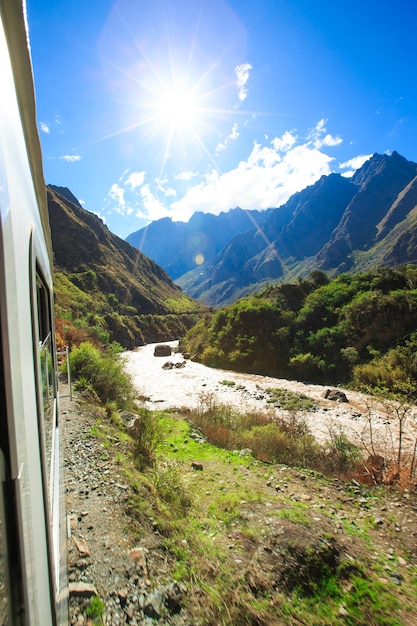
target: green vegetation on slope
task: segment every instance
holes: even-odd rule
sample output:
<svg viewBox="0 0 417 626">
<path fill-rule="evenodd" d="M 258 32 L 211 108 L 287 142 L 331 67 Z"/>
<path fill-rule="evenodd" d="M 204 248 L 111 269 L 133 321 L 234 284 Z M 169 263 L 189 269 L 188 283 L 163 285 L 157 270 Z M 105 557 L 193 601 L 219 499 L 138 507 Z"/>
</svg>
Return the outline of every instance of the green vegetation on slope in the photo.
<svg viewBox="0 0 417 626">
<path fill-rule="evenodd" d="M 124 432 L 103 416 L 97 426 L 97 435 L 117 444 L 113 453 L 130 486 L 127 508 L 131 529 L 141 543 L 149 532 L 152 536 L 152 557 L 164 563 L 163 574 L 167 585 L 174 579 L 181 586 L 182 596 L 177 611 L 184 609 L 190 623 L 212 626 L 307 624 L 314 626 L 331 626 L 338 622 L 359 626 L 377 625 L 396 626 L 411 624 L 416 610 L 414 551 L 408 533 L 399 533 L 398 528 L 411 512 L 411 503 L 403 503 L 393 490 L 388 495 L 382 486 L 359 487 L 358 483 L 326 478 L 312 470 L 294 469 L 287 464 L 263 464 L 250 455 L 221 449 L 201 438 L 195 439 L 194 415 L 184 420 L 172 413 L 144 413 L 146 420 L 156 422 L 163 437 L 155 441 L 151 467 L 140 471 L 135 461 L 135 441 L 128 443 Z M 396 546 L 387 552 L 387 544 Z M 158 569 L 152 576 L 162 576 Z"/>
<path fill-rule="evenodd" d="M 58 345 L 76 345 L 87 339 L 102 345 L 115 340 L 129 350 L 144 343 L 178 338 L 200 318 L 203 307 L 180 290 L 163 270 L 152 261 L 108 230 L 97 216 L 84 210 L 76 200 L 69 200 L 67 194 L 61 195 L 56 189 L 48 188 L 48 205 L 54 254 L 56 311 Z"/>
<path fill-rule="evenodd" d="M 157 313 L 142 313 L 134 306 L 121 302 L 115 294 L 104 291 L 98 286 L 96 273 L 92 270 L 77 274 L 70 274 L 64 271 L 57 271 L 54 278 L 56 305 L 55 303 L 57 337 L 59 345 L 77 345 L 82 341 L 89 340 L 103 346 L 110 341 L 117 341 L 126 348 L 131 349 L 144 343 L 175 339 L 184 334 L 201 316 L 201 306 L 179 291 L 177 298 L 171 297 L 162 302 Z"/>
<path fill-rule="evenodd" d="M 207 365 L 257 373 L 323 382 L 354 381 L 357 386 L 377 387 L 395 392 L 414 394 L 417 374 L 417 267 L 412 264 L 397 269 L 381 268 L 371 272 L 355 274 L 343 274 L 331 280 L 322 272 L 316 270 L 308 278 L 297 283 L 269 286 L 259 293 L 245 297 L 225 308 L 209 314 L 187 333 L 181 344 L 182 349 Z"/>
</svg>

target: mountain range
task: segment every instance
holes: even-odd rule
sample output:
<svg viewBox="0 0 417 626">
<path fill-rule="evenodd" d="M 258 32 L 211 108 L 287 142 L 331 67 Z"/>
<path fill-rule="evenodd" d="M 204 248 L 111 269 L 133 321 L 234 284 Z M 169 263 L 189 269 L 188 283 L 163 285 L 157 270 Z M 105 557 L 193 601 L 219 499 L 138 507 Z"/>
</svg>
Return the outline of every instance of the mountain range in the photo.
<svg viewBox="0 0 417 626">
<path fill-rule="evenodd" d="M 168 218 L 161 219 L 130 235 L 127 240 L 154 260 L 191 296 L 206 304 L 221 306 L 232 302 L 244 294 L 258 291 L 267 283 L 292 281 L 317 269 L 323 270 L 330 275 L 396 265 L 417 261 L 417 165 L 394 152 L 390 155 L 375 154 L 349 178 L 336 174 L 322 176 L 316 183 L 293 195 L 284 205 L 264 211 L 243 211 L 240 207 L 219 215 L 195 213 L 187 223 L 175 222 Z"/>
</svg>

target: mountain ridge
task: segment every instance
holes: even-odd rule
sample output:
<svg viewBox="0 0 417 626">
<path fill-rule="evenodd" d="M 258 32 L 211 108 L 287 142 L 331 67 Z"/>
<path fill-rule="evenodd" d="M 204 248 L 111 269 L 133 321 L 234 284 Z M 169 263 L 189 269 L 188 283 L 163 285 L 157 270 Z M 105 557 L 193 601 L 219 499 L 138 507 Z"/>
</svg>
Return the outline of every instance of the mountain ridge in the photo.
<svg viewBox="0 0 417 626">
<path fill-rule="evenodd" d="M 365 263 L 366 268 L 378 267 L 381 263 L 391 265 L 415 260 L 414 243 L 417 239 L 414 210 L 417 206 L 417 164 L 394 152 L 390 155 L 373 154 L 350 178 L 334 173 L 323 176 L 315 183 L 296 193 L 281 207 L 269 209 L 264 215 L 256 214 L 256 225 L 233 236 L 213 258 L 175 277 L 175 281 L 190 295 L 209 305 L 221 306 L 232 302 L 246 293 L 253 293 L 269 282 L 291 281 L 316 269 L 335 275 L 342 272 L 360 270 Z M 151 224 L 148 232 L 158 233 L 158 221 Z M 160 262 L 158 248 L 155 244 L 154 259 Z M 218 229 L 221 230 L 221 220 L 214 216 Z M 184 245 L 177 239 L 177 249 Z"/>
</svg>

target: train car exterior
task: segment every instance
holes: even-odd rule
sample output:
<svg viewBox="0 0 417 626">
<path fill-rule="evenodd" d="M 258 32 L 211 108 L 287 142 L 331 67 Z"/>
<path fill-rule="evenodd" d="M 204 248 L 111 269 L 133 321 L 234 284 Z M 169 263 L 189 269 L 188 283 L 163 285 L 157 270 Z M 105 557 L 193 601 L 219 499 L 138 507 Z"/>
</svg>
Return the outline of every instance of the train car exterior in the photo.
<svg viewBox="0 0 417 626">
<path fill-rule="evenodd" d="M 39 138 L 37 129 L 34 91 L 24 5 L 21 0 L 0 0 L 0 331 L 0 625 L 36 625 L 43 626 L 64 624 L 68 622 L 65 548 L 66 532 L 59 438 L 60 434 L 54 336 L 52 274 L 52 254 L 45 187 Z"/>
</svg>

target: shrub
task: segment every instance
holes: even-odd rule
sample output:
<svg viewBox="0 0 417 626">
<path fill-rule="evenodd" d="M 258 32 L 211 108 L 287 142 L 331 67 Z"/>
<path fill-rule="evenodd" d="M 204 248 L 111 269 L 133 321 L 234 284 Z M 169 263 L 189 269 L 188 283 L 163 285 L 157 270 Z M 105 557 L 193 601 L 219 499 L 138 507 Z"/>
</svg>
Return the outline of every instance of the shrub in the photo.
<svg viewBox="0 0 417 626">
<path fill-rule="evenodd" d="M 100 350 L 88 342 L 84 342 L 78 347 L 73 348 L 70 357 L 70 363 L 72 376 L 92 388 L 94 392 L 102 403 L 106 404 L 111 402 L 115 403 L 118 409 L 128 409 L 134 400 L 134 388 L 130 377 L 124 369 L 123 362 L 114 345 L 110 348 L 108 352 L 100 352 Z"/>
<path fill-rule="evenodd" d="M 255 426 L 249 430 L 239 433 L 238 442 L 241 448 L 250 448 L 254 456 L 258 459 L 267 462 L 288 462 L 289 458 L 295 458 L 296 444 L 284 433 L 283 433 L 275 422 L 271 422 L 262 426 Z"/>
<path fill-rule="evenodd" d="M 133 456 L 138 469 L 141 471 L 147 467 L 153 466 L 155 459 L 156 448 L 161 438 L 161 428 L 160 421 L 157 414 L 153 414 L 145 409 L 138 411 L 139 428 L 135 429 Z"/>
</svg>

